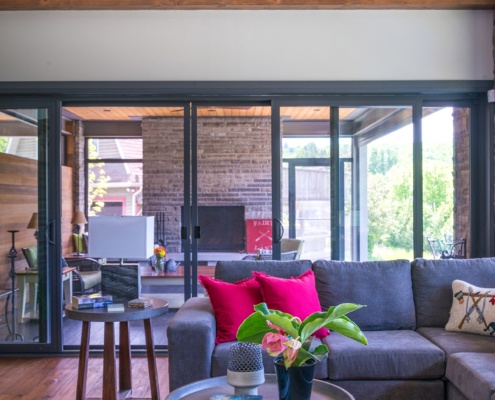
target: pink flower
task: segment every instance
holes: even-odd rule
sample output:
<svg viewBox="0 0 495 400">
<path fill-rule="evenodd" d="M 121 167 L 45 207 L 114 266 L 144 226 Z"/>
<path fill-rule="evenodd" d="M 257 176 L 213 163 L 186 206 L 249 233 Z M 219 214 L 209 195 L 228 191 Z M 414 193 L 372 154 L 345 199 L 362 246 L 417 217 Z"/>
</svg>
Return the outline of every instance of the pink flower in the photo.
<svg viewBox="0 0 495 400">
<path fill-rule="evenodd" d="M 283 335 L 276 333 L 269 332 L 264 335 L 262 342 L 261 347 L 267 349 L 269 355 L 275 357 L 286 350 L 286 346 L 284 344 L 288 339 Z"/>
<path fill-rule="evenodd" d="M 302 345 L 300 341 L 296 339 L 291 339 L 282 344 L 286 346 L 287 346 L 283 353 L 284 357 L 284 364 L 286 368 L 289 368 L 296 359 L 297 357 L 298 351 L 301 347 Z"/>
</svg>

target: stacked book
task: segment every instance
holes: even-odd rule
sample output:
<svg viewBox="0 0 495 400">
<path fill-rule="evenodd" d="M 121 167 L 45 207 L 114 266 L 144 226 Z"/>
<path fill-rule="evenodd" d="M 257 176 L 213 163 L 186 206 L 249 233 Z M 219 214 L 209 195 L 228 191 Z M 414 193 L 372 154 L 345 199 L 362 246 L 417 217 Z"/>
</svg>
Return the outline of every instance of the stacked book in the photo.
<svg viewBox="0 0 495 400">
<path fill-rule="evenodd" d="M 153 304 L 153 300 L 149 298 L 139 298 L 135 299 L 128 301 L 128 307 L 139 308 L 144 308 L 151 307 Z"/>
<path fill-rule="evenodd" d="M 105 307 L 108 305 L 113 303 L 112 295 L 103 295 L 98 293 L 98 294 L 87 295 L 75 296 L 72 297 L 72 307 L 76 309 L 84 309 Z"/>
</svg>

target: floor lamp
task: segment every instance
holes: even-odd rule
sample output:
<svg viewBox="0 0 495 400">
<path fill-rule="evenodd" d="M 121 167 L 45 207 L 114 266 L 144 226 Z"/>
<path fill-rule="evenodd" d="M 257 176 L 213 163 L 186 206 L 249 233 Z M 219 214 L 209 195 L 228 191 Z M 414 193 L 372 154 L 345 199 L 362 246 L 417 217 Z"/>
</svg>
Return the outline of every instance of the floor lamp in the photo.
<svg viewBox="0 0 495 400">
<path fill-rule="evenodd" d="M 6 341 L 11 337 L 13 342 L 19 338 L 22 342 L 24 340 L 22 335 L 18 334 L 16 331 L 16 313 L 15 290 L 15 259 L 17 256 L 17 251 L 15 247 L 15 233 L 20 232 L 17 230 L 10 230 L 8 231 L 12 236 L 12 246 L 9 252 L 8 258 L 10 258 L 11 262 L 11 268 L 9 274 L 12 284 L 12 292 L 11 296 L 12 302 L 12 328 L 11 333 L 7 336 Z"/>
</svg>

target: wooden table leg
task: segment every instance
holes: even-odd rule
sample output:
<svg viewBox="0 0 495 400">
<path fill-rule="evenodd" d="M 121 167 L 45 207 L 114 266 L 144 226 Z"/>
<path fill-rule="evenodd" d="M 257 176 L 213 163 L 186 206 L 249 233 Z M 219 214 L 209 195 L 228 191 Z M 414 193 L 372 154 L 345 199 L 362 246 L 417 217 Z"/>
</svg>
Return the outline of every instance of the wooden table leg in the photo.
<svg viewBox="0 0 495 400">
<path fill-rule="evenodd" d="M 116 379 L 117 378 L 116 369 L 115 339 L 113 322 L 104 322 L 104 341 L 103 364 L 103 400 L 117 400 Z"/>
<path fill-rule="evenodd" d="M 82 327 L 81 340 L 79 361 L 77 386 L 76 395 L 76 400 L 84 400 L 86 396 L 86 382 L 88 362 L 89 352 L 90 326 L 90 322 L 86 321 L 82 321 Z"/>
<path fill-rule="evenodd" d="M 120 390 L 127 390 L 132 391 L 131 363 L 131 351 L 129 329 L 129 325 L 127 321 L 121 321 L 120 324 L 119 359 L 119 386 Z"/>
<path fill-rule="evenodd" d="M 151 322 L 151 319 L 146 319 L 142 322 L 144 322 L 145 335 L 149 374 L 150 381 L 151 399 L 154 400 L 160 400 L 159 387 L 157 372 L 155 353 L 153 337 Z"/>
</svg>

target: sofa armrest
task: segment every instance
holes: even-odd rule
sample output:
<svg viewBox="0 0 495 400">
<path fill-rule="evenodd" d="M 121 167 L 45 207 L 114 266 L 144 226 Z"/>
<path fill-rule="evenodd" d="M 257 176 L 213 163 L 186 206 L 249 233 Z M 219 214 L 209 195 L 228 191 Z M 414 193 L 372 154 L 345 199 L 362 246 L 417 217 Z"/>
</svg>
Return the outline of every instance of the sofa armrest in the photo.
<svg viewBox="0 0 495 400">
<path fill-rule="evenodd" d="M 167 328 L 168 346 L 169 386 L 171 391 L 189 383 L 199 380 L 211 377 L 211 366 L 212 354 L 215 347 L 216 327 L 215 317 L 208 298 L 191 298 L 184 303 L 171 320 Z"/>
</svg>

